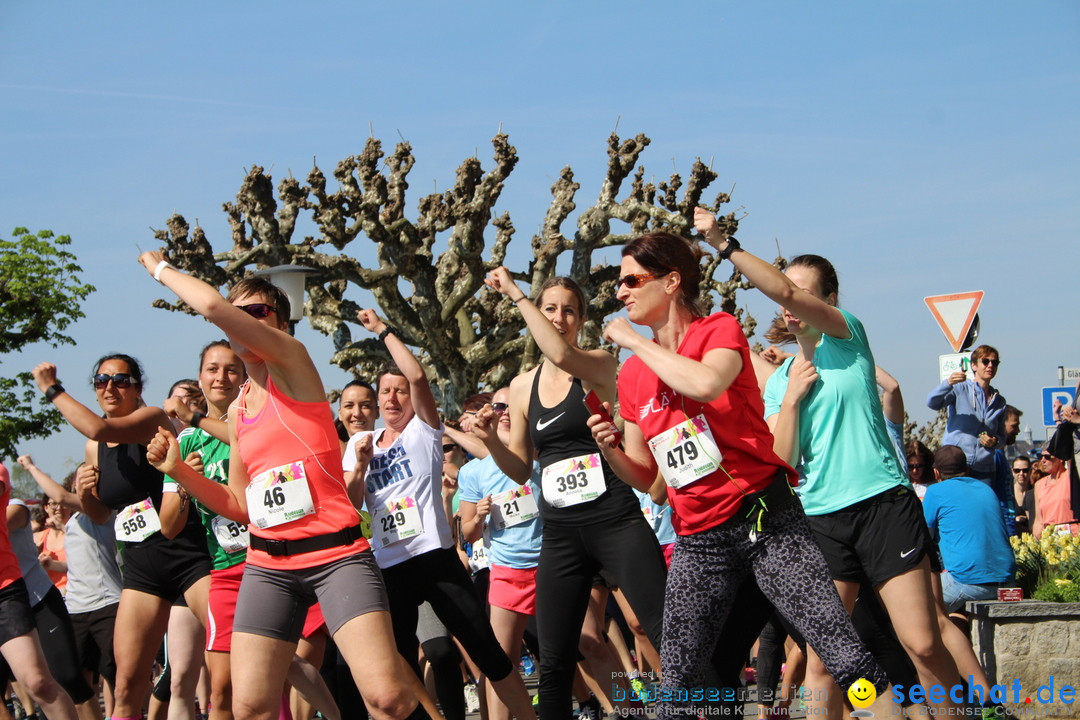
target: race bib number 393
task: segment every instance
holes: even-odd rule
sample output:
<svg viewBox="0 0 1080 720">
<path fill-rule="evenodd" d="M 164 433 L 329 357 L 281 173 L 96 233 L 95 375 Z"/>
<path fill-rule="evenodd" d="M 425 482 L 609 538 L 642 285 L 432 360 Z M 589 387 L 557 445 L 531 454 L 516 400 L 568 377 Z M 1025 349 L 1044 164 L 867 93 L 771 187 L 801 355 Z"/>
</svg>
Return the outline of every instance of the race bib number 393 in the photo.
<svg viewBox="0 0 1080 720">
<path fill-rule="evenodd" d="M 718 470 L 722 457 L 708 423 L 703 415 L 698 415 L 674 426 L 650 439 L 649 447 L 668 485 L 676 489 L 684 487 Z"/>
<path fill-rule="evenodd" d="M 296 461 L 260 473 L 252 479 L 246 490 L 249 517 L 253 525 L 261 529 L 272 527 L 293 521 L 314 513 L 314 507 L 303 461 Z"/>
<path fill-rule="evenodd" d="M 601 464 L 599 452 L 554 462 L 543 469 L 542 478 L 542 495 L 554 507 L 558 508 L 571 506 L 596 499 L 606 490 L 606 483 Z"/>
<path fill-rule="evenodd" d="M 114 523 L 114 529 L 117 540 L 125 542 L 140 542 L 145 540 L 155 533 L 161 530 L 160 519 L 150 499 L 146 499 L 127 506 L 117 513 Z"/>
</svg>

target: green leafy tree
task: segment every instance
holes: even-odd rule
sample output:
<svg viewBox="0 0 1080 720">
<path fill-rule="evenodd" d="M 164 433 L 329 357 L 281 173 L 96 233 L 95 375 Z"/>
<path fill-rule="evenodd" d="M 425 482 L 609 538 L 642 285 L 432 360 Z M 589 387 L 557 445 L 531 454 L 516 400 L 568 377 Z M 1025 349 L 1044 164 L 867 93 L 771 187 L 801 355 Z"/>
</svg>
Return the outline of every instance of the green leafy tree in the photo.
<svg viewBox="0 0 1080 720">
<path fill-rule="evenodd" d="M 72 242 L 68 235 L 56 236 L 48 229 L 33 233 L 19 226 L 13 232 L 14 240 L 0 239 L 0 355 L 5 355 L 37 342 L 44 342 L 54 347 L 75 342 L 65 332 L 72 322 L 84 317 L 80 304 L 94 289 L 92 285 L 82 283 L 78 274 L 83 271 L 76 263 L 76 256 L 66 249 Z M 43 404 L 28 372 L 21 372 L 12 377 L 0 377 L 0 457 L 15 458 L 17 442 L 28 438 L 48 436 L 60 426 L 62 418 L 51 406 Z"/>
</svg>

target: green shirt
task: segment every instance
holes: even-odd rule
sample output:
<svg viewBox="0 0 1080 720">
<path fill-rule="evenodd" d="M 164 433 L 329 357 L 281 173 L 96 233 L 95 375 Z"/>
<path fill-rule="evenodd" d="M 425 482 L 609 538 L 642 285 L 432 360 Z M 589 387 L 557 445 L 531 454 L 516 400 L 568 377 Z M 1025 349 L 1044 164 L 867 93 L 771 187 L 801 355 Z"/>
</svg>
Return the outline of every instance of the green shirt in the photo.
<svg viewBox="0 0 1080 720">
<path fill-rule="evenodd" d="M 834 512 L 899 485 L 910 485 L 906 475 L 901 469 L 886 428 L 875 377 L 875 364 L 861 321 L 841 308 L 851 337 L 843 340 L 823 335 L 815 351 L 814 362 L 819 378 L 801 401 L 799 412 L 800 484 L 797 490 L 807 515 L 813 516 Z M 768 380 L 765 393 L 766 418 L 778 413 L 788 385 L 788 373 L 793 358 L 789 358 Z"/>
<path fill-rule="evenodd" d="M 181 458 L 185 458 L 193 452 L 199 453 L 204 464 L 203 473 L 206 477 L 227 486 L 230 449 L 229 445 L 218 440 L 202 430 L 190 427 L 184 429 L 178 436 Z M 219 526 L 221 532 L 240 534 L 242 530 L 246 532 L 247 527 L 220 517 L 192 497 L 193 505 L 197 508 L 206 531 L 208 549 L 211 555 L 213 569 L 218 570 L 234 566 L 246 560 L 246 549 L 228 553 L 222 546 L 215 533 L 215 525 Z M 164 483 L 176 483 L 172 478 L 165 476 Z"/>
</svg>

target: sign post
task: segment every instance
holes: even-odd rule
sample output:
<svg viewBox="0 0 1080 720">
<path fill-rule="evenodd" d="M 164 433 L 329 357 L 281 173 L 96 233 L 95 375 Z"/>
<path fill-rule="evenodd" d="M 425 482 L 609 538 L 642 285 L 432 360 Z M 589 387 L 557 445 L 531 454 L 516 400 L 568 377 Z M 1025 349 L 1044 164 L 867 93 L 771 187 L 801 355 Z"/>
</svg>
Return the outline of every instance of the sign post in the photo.
<svg viewBox="0 0 1080 720">
<path fill-rule="evenodd" d="M 1054 409 L 1054 402 L 1059 401 L 1061 405 L 1070 405 L 1074 400 L 1076 390 L 1075 386 L 1062 386 L 1060 387 L 1044 387 L 1042 390 L 1042 405 L 1044 426 L 1049 427 L 1055 426 L 1060 418 L 1055 416 Z"/>
<path fill-rule="evenodd" d="M 977 319 L 977 311 L 984 296 L 984 290 L 926 297 L 924 301 L 941 328 L 955 353 L 960 353 L 964 348 L 969 332 Z"/>
</svg>

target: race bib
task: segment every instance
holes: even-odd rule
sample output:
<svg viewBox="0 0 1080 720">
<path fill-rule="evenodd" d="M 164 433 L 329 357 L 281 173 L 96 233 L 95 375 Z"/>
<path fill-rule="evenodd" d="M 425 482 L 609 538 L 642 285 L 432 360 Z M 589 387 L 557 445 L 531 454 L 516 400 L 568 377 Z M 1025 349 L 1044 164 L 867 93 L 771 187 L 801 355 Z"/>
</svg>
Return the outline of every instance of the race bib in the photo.
<svg viewBox="0 0 1080 720">
<path fill-rule="evenodd" d="M 687 486 L 719 469 L 722 457 L 706 420 L 702 414 L 683 422 L 657 435 L 649 440 L 649 447 L 666 482 L 671 487 L 677 489 Z"/>
<path fill-rule="evenodd" d="M 473 574 L 490 567 L 490 559 L 484 538 L 480 537 L 476 542 L 471 544 L 471 553 L 469 559 L 470 570 Z"/>
<path fill-rule="evenodd" d="M 246 490 L 246 496 L 250 521 L 258 528 L 263 529 L 281 525 L 315 513 L 303 461 L 296 461 L 260 473 L 252 479 Z"/>
<path fill-rule="evenodd" d="M 393 543 L 422 534 L 424 531 L 418 507 L 413 497 L 409 496 L 390 501 L 374 510 L 371 515 L 372 527 L 378 547 L 385 547 Z"/>
<path fill-rule="evenodd" d="M 500 530 L 526 522 L 540 516 L 536 500 L 529 485 L 524 485 L 492 496 L 492 502 L 490 514 L 490 521 L 494 529 Z"/>
<path fill-rule="evenodd" d="M 117 513 L 114 523 L 114 529 L 117 540 L 125 542 L 140 542 L 145 540 L 155 533 L 161 530 L 160 518 L 153 506 L 152 501 L 148 498 L 125 507 Z"/>
<path fill-rule="evenodd" d="M 545 499 L 554 507 L 559 508 L 571 506 L 596 499 L 606 490 L 606 483 L 601 464 L 599 452 L 558 461 L 544 468 L 542 475 L 542 492 Z"/>
<path fill-rule="evenodd" d="M 247 526 L 219 515 L 212 518 L 211 527 L 216 539 L 223 550 L 228 553 L 233 553 L 245 550 L 249 547 L 249 535 Z"/>
</svg>

